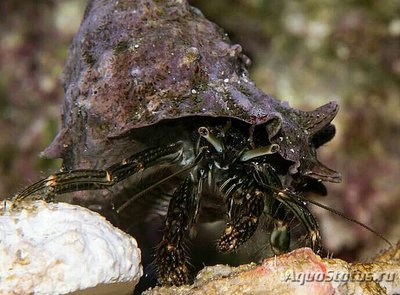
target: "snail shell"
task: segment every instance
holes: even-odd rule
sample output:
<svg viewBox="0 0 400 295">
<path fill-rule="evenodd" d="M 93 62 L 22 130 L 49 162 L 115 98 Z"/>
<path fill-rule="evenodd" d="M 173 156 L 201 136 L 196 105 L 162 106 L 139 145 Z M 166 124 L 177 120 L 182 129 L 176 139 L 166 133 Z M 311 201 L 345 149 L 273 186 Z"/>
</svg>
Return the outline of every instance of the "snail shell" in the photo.
<svg viewBox="0 0 400 295">
<path fill-rule="evenodd" d="M 73 41 L 63 75 L 65 91 L 62 128 L 53 142 L 44 152 L 45 157 L 63 157 L 65 169 L 101 166 L 117 160 L 115 154 L 124 153 L 128 144 L 132 153 L 141 147 L 135 140 L 117 141 L 134 130 L 153 125 L 160 125 L 169 120 L 179 120 L 185 117 L 191 117 L 195 120 L 212 117 L 234 118 L 253 125 L 265 124 L 270 142 L 280 144 L 279 154 L 285 159 L 292 162 L 288 173 L 310 177 L 319 181 L 340 182 L 340 174 L 326 167 L 318 161 L 315 150 L 318 146 L 313 143 L 313 138 L 329 126 L 338 111 L 338 103 L 330 102 L 310 112 L 293 109 L 288 104 L 273 98 L 256 87 L 249 77 L 246 67 L 251 61 L 242 53 L 241 45 L 233 45 L 221 28 L 206 19 L 199 10 L 190 6 L 183 0 L 154 1 L 150 0 L 93 0 L 89 4 L 78 32 Z"/>
</svg>

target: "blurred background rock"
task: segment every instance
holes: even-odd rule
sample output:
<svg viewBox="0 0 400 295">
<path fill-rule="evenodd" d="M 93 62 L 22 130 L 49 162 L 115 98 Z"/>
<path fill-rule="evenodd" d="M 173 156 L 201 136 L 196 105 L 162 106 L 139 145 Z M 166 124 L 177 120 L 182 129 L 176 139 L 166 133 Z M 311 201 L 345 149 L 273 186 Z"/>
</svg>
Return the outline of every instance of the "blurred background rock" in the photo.
<svg viewBox="0 0 400 295">
<path fill-rule="evenodd" d="M 328 185 L 328 197 L 318 200 L 368 225 L 395 242 L 400 236 L 400 42 L 400 2 L 391 0 L 365 1 L 308 0 L 302 1 L 260 0 L 192 0 L 192 4 L 201 9 L 207 17 L 225 29 L 235 44 L 239 42 L 253 62 L 250 72 L 257 85 L 266 92 L 298 108 L 310 110 L 332 100 L 339 101 L 341 108 L 335 122 L 338 136 L 319 151 L 322 162 L 343 173 L 343 183 Z M 21 188 L 59 168 L 61 161 L 41 159 L 38 155 L 51 141 L 59 128 L 63 90 L 59 79 L 73 35 L 78 29 L 87 1 L 79 0 L 1 0 L 0 5 L 0 130 L 0 196 L 10 196 Z M 315 208 L 321 224 L 325 245 L 334 255 L 348 260 L 368 258 L 385 245 L 379 238 L 341 218 Z"/>
</svg>

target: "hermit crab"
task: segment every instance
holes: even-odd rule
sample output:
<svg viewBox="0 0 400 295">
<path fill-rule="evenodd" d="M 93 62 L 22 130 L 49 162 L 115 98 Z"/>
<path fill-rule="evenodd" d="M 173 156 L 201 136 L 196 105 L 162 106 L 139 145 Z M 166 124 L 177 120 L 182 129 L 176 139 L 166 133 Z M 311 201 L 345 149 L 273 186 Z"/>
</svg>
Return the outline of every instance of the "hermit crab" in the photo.
<svg viewBox="0 0 400 295">
<path fill-rule="evenodd" d="M 72 44 L 63 76 L 65 95 L 61 130 L 53 142 L 43 153 L 48 157 L 61 157 L 64 161 L 62 171 L 45 178 L 15 195 L 14 201 L 38 198 L 54 200 L 62 194 L 73 192 L 70 202 L 79 202 L 89 206 L 96 204 L 105 215 L 113 214 L 132 221 L 142 209 L 138 205 L 144 198 L 154 205 L 145 214 L 155 213 L 164 217 L 163 236 L 156 250 L 156 265 L 159 283 L 166 285 L 182 285 L 190 280 L 187 245 L 196 223 L 225 219 L 226 227 L 217 243 L 218 250 L 222 252 L 234 251 L 253 236 L 262 216 L 270 219 L 273 225 L 269 239 L 273 253 L 277 254 L 288 251 L 294 238 L 291 234 L 290 220 L 296 218 L 305 229 L 304 243 L 317 251 L 321 246 L 318 224 L 307 206 L 309 202 L 301 193 L 312 190 L 325 193 L 322 181 L 340 182 L 340 174 L 319 163 L 315 150 L 333 138 L 335 129 L 331 122 L 337 113 L 338 105 L 334 101 L 309 112 L 294 109 L 259 90 L 250 79 L 246 67 L 250 61 L 242 52 L 241 46 L 231 44 L 226 34 L 185 1 L 125 0 L 92 0 L 87 7 L 81 27 Z M 96 191 L 91 198 L 83 196 L 80 191 Z M 117 198 L 122 191 L 130 197 Z"/>
</svg>

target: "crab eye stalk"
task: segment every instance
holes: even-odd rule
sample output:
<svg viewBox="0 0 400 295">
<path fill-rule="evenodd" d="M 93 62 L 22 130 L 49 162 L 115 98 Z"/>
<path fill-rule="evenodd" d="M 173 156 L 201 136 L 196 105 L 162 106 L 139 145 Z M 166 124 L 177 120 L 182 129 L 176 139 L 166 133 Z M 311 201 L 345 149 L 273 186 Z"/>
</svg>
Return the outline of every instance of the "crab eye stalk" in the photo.
<svg viewBox="0 0 400 295">
<path fill-rule="evenodd" d="M 272 144 L 267 146 L 253 149 L 251 150 L 246 151 L 241 155 L 240 159 L 243 163 L 244 162 L 248 161 L 257 157 L 273 154 L 279 151 L 279 147 L 280 148 L 278 144 Z"/>
<path fill-rule="evenodd" d="M 209 142 L 219 154 L 224 152 L 224 148 L 223 143 L 208 130 L 208 128 L 204 127 L 200 127 L 198 130 L 199 134 Z"/>
</svg>

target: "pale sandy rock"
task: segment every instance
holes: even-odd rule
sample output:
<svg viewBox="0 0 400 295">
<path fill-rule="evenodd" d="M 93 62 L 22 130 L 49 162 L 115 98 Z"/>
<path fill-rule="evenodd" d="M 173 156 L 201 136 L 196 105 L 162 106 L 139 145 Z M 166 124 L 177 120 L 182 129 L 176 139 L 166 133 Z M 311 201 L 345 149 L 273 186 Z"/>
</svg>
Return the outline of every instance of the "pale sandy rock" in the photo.
<svg viewBox="0 0 400 295">
<path fill-rule="evenodd" d="M 37 201 L 19 204 L 16 208 L 12 208 L 12 202 L 3 202 L 0 206 L 0 294 L 64 294 L 98 286 L 97 292 L 91 289 L 92 294 L 130 294 L 142 275 L 141 254 L 135 239 L 113 226 L 101 216 L 85 208 L 64 203 L 47 203 L 43 201 Z"/>
</svg>

